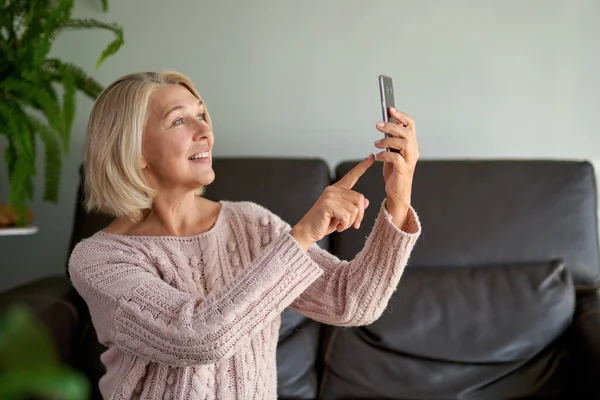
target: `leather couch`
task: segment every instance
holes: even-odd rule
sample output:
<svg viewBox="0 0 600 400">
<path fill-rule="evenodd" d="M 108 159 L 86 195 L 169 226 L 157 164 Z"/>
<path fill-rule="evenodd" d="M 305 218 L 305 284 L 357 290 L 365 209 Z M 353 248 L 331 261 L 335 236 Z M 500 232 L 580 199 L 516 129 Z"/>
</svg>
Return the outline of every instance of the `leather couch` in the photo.
<svg viewBox="0 0 600 400">
<path fill-rule="evenodd" d="M 348 328 L 321 325 L 290 310 L 284 311 L 278 350 L 278 398 L 373 399 L 470 399 L 563 398 L 568 395 L 591 399 L 600 397 L 600 310 L 598 290 L 600 276 L 595 175 L 590 163 L 580 161 L 512 160 L 423 160 L 418 163 L 413 189 L 413 204 L 422 222 L 423 233 L 386 311 L 379 320 L 368 326 Z M 345 174 L 357 161 L 339 163 L 332 174 L 323 159 L 223 158 L 215 160 L 216 181 L 207 189 L 206 196 L 211 199 L 248 200 L 262 204 L 294 225 L 317 199 L 325 187 Z M 30 305 L 52 333 L 62 360 L 87 374 L 94 386 L 103 369 L 98 357 L 104 348 L 98 342 L 85 305 L 72 288 L 66 274 L 15 288 L 0 296 L 0 306 L 23 300 Z M 319 244 L 343 259 L 351 259 L 361 249 L 384 195 L 381 164 L 374 165 L 354 187 L 372 201 L 360 229 L 331 235 Z M 108 217 L 82 211 L 80 189 L 70 247 L 108 224 Z"/>
</svg>

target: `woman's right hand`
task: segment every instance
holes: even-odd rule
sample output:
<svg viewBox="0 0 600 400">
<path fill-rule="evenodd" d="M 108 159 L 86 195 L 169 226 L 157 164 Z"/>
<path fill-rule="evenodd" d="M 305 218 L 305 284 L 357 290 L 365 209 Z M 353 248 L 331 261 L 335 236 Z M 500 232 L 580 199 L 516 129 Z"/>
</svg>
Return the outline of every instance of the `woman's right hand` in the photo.
<svg viewBox="0 0 600 400">
<path fill-rule="evenodd" d="M 300 246 L 306 250 L 313 244 L 334 231 L 342 232 L 352 226 L 358 230 L 364 216 L 364 210 L 368 207 L 369 201 L 361 194 L 351 189 L 357 181 L 374 162 L 374 158 L 372 154 L 358 164 L 337 182 L 327 187 L 313 206 L 305 215 L 292 229 L 290 233 L 298 242 Z"/>
</svg>

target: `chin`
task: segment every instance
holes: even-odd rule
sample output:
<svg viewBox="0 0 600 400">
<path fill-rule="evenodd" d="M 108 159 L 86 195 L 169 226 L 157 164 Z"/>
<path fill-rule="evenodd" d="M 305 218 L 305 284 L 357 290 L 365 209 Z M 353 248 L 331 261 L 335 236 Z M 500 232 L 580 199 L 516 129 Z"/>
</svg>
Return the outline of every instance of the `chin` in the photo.
<svg viewBox="0 0 600 400">
<path fill-rule="evenodd" d="M 215 174 L 214 172 L 211 168 L 210 171 L 206 171 L 206 172 L 202 174 L 202 176 L 197 183 L 202 186 L 206 186 L 212 184 L 215 179 Z"/>
</svg>

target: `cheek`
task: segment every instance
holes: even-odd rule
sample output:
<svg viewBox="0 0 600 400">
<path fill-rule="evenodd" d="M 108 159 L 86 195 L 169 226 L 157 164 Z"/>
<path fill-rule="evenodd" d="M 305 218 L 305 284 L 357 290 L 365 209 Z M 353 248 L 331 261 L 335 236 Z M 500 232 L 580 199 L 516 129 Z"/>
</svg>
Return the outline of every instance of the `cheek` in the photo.
<svg viewBox="0 0 600 400">
<path fill-rule="evenodd" d="M 159 163 L 167 161 L 171 162 L 173 159 L 177 159 L 186 156 L 186 147 L 183 141 L 179 140 L 174 136 L 166 136 L 158 140 L 149 140 L 144 143 L 144 155 L 146 159 L 153 163 Z"/>
</svg>

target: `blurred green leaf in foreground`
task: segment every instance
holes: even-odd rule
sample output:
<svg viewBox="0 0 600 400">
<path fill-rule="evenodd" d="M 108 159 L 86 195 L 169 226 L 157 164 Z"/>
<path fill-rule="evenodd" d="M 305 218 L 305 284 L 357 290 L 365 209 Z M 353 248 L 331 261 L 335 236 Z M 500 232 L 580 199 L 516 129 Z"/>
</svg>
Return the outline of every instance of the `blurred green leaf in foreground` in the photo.
<svg viewBox="0 0 600 400">
<path fill-rule="evenodd" d="M 86 400 L 89 396 L 89 385 L 86 379 L 81 373 L 61 364 L 58 359 L 51 339 L 48 333 L 26 306 L 16 305 L 5 311 L 0 317 L 0 400 L 14 400 L 28 398 L 56 400 Z"/>
</svg>

